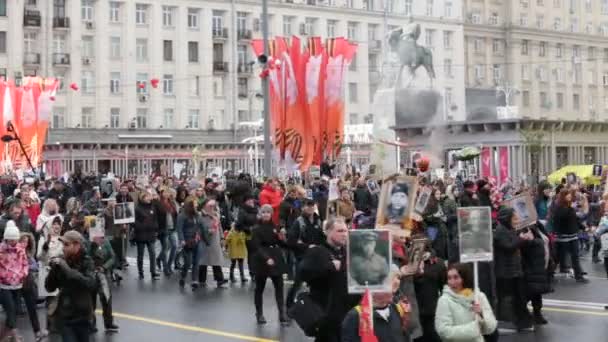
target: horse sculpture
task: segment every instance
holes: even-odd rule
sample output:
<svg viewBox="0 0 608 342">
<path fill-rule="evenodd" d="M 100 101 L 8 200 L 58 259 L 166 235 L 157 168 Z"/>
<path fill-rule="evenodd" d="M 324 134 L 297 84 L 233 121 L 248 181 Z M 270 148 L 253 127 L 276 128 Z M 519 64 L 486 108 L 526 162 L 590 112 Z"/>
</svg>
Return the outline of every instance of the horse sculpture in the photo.
<svg viewBox="0 0 608 342">
<path fill-rule="evenodd" d="M 436 76 L 433 66 L 432 53 L 429 49 L 418 45 L 417 41 L 420 35 L 421 30 L 419 24 L 411 23 L 404 28 L 403 27 L 392 30 L 388 33 L 388 44 L 391 48 L 391 50 L 397 53 L 400 63 L 400 68 L 395 83 L 395 88 L 400 87 L 403 70 L 407 65 L 409 73 L 409 79 L 405 87 L 409 87 L 415 78 L 415 72 L 420 66 L 424 66 L 430 79 L 431 88 L 433 80 Z"/>
</svg>

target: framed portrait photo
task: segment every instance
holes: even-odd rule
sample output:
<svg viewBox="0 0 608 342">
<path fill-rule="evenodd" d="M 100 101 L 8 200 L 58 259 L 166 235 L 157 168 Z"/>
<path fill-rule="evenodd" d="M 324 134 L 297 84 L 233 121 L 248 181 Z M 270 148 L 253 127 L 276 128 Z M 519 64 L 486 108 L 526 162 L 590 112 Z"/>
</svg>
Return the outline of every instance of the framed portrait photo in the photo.
<svg viewBox="0 0 608 342">
<path fill-rule="evenodd" d="M 493 243 L 492 226 L 491 211 L 490 207 L 466 207 L 466 208 L 457 208 L 458 229 L 460 261 L 464 263 L 468 262 L 489 261 L 493 261 Z"/>
<path fill-rule="evenodd" d="M 348 284 L 348 293 L 363 293 L 367 288 L 372 292 L 391 292 L 390 270 L 392 257 L 391 240 L 391 232 L 388 230 L 376 229 L 366 230 L 362 229 L 360 230 L 350 230 L 348 237 L 347 260 Z"/>
<path fill-rule="evenodd" d="M 417 189 L 417 179 L 414 177 L 396 177 L 383 182 L 380 195 L 376 222 L 379 227 L 389 229 L 399 228 L 406 229 L 415 205 Z"/>
<path fill-rule="evenodd" d="M 114 224 L 127 224 L 135 222 L 134 206 L 134 202 L 126 202 L 124 203 L 119 203 L 115 205 L 114 210 Z"/>
<path fill-rule="evenodd" d="M 531 195 L 527 193 L 516 196 L 509 200 L 503 202 L 503 204 L 513 208 L 519 219 L 517 224 L 514 229 L 518 230 L 536 223 L 538 218 L 536 210 Z"/>
</svg>

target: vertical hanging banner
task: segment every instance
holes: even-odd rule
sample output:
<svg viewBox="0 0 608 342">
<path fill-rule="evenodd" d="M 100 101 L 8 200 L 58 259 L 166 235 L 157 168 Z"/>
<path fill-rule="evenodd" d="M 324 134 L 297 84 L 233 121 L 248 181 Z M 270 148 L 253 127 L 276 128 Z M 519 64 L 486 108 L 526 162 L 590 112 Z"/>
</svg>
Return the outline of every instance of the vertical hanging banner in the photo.
<svg viewBox="0 0 608 342">
<path fill-rule="evenodd" d="M 481 156 L 481 172 L 480 176 L 483 177 L 489 177 L 492 175 L 491 172 L 491 149 L 488 147 L 483 147 L 480 154 Z"/>
<path fill-rule="evenodd" d="M 504 182 L 506 182 L 509 177 L 509 154 L 508 147 L 504 146 L 500 147 L 499 148 L 499 180 L 500 184 L 504 184 Z"/>
</svg>

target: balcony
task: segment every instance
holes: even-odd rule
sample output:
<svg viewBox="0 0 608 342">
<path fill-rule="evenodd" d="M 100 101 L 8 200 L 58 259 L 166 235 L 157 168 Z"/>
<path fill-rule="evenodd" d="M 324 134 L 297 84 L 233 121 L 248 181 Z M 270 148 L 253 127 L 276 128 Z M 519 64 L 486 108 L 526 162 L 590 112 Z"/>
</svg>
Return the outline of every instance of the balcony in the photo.
<svg viewBox="0 0 608 342">
<path fill-rule="evenodd" d="M 228 29 L 226 28 L 214 28 L 213 30 L 212 28 L 212 33 L 213 39 L 217 39 L 224 40 L 228 38 Z"/>
<path fill-rule="evenodd" d="M 53 28 L 60 29 L 66 29 L 70 27 L 70 18 L 66 17 L 54 17 L 53 20 Z"/>
<path fill-rule="evenodd" d="M 26 10 L 24 14 L 24 26 L 27 27 L 40 27 L 41 25 L 41 16 L 39 11 L 35 10 Z"/>
<path fill-rule="evenodd" d="M 252 36 L 252 31 L 250 30 L 238 30 L 237 32 L 237 36 L 239 40 L 251 40 Z"/>
<path fill-rule="evenodd" d="M 251 64 L 247 64 L 241 63 L 239 65 L 238 63 L 237 72 L 240 74 L 251 74 L 253 71 L 253 67 Z"/>
<path fill-rule="evenodd" d="M 382 41 L 380 40 L 370 40 L 368 44 L 369 44 L 369 50 L 372 51 L 381 51 L 382 47 Z"/>
<path fill-rule="evenodd" d="M 69 66 L 70 64 L 70 54 L 66 53 L 54 53 L 53 56 L 53 65 L 56 66 Z"/>
<path fill-rule="evenodd" d="M 226 62 L 219 61 L 214 61 L 213 64 L 213 72 L 216 73 L 224 73 L 228 72 L 228 63 Z"/>
<path fill-rule="evenodd" d="M 26 52 L 24 55 L 24 64 L 27 65 L 39 65 L 40 63 L 40 53 Z"/>
</svg>

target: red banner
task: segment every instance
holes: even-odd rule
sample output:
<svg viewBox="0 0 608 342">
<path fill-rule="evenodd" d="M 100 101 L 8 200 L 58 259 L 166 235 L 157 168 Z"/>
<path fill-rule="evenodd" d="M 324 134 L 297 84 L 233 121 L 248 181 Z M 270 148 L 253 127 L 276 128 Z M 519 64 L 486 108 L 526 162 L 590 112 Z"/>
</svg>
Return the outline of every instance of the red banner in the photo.
<svg viewBox="0 0 608 342">
<path fill-rule="evenodd" d="M 509 154 L 508 147 L 502 146 L 504 147 L 499 147 L 499 180 L 500 184 L 503 184 L 509 177 Z"/>
<path fill-rule="evenodd" d="M 482 148 L 480 156 L 481 164 L 480 176 L 483 178 L 484 177 L 490 177 L 492 172 L 491 163 L 492 158 L 491 157 L 491 150 L 489 147 L 486 147 Z"/>
</svg>

